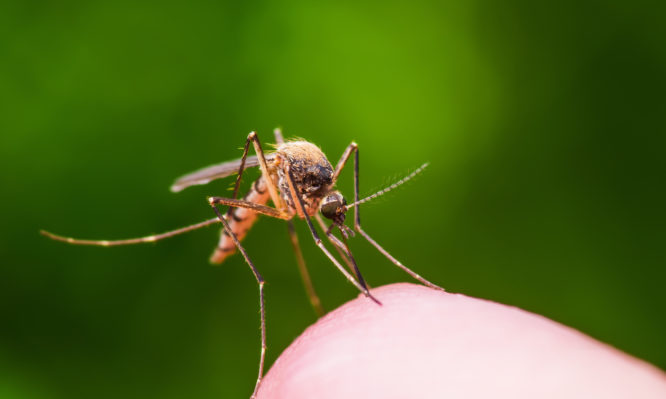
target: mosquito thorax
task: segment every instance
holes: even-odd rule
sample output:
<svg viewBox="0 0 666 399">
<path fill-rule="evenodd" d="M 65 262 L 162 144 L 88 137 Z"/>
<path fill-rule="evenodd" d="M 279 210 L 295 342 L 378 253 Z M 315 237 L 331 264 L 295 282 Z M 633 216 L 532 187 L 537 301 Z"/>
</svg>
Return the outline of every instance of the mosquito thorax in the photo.
<svg viewBox="0 0 666 399">
<path fill-rule="evenodd" d="M 333 191 L 324 197 L 321 202 L 320 209 L 323 216 L 334 221 L 335 223 L 340 224 L 344 223 L 347 202 L 343 196 L 339 191 Z"/>
<path fill-rule="evenodd" d="M 322 197 L 328 194 L 328 190 L 332 186 L 334 172 L 333 168 L 321 150 L 314 144 L 304 141 L 291 141 L 278 146 L 275 157 L 275 163 L 277 175 L 277 186 L 289 210 L 302 217 L 300 207 L 292 196 L 292 188 L 288 182 L 287 172 L 292 176 L 293 187 L 303 204 L 305 212 L 310 216 L 314 216 L 320 208 L 320 204 Z"/>
</svg>

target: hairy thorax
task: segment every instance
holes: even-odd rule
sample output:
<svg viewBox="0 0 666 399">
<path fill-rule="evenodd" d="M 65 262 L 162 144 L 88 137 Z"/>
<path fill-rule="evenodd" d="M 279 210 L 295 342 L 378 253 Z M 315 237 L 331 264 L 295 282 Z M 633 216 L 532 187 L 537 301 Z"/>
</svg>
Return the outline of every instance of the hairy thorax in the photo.
<svg viewBox="0 0 666 399">
<path fill-rule="evenodd" d="M 321 199 L 330 191 L 334 172 L 332 166 L 323 153 L 316 145 L 305 141 L 293 141 L 282 144 L 277 147 L 276 156 L 273 164 L 277 175 L 277 182 L 281 196 L 291 212 L 303 217 L 298 206 L 292 197 L 289 185 L 286 178 L 287 170 L 291 172 L 294 182 L 294 188 L 302 200 L 307 214 L 312 216 L 317 212 Z"/>
</svg>

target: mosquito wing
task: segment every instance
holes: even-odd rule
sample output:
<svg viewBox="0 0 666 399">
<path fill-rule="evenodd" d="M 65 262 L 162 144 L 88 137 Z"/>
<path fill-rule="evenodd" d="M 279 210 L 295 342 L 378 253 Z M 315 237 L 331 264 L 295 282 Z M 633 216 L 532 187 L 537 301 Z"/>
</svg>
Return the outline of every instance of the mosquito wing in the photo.
<svg viewBox="0 0 666 399">
<path fill-rule="evenodd" d="M 213 180 L 223 178 L 231 175 L 237 173 L 241 163 L 241 159 L 235 160 L 209 166 L 178 178 L 170 188 L 172 192 L 179 192 L 188 187 L 195 185 L 203 185 L 208 183 Z M 256 155 L 246 157 L 244 168 L 256 167 L 260 164 Z M 266 154 L 267 163 L 273 160 L 274 154 Z"/>
</svg>

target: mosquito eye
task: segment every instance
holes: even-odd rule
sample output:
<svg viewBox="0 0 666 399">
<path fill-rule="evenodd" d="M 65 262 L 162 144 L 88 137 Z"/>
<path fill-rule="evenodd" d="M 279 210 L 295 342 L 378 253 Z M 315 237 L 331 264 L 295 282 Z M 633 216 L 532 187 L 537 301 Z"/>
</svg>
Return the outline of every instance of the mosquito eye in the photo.
<svg viewBox="0 0 666 399">
<path fill-rule="evenodd" d="M 323 203 L 321 207 L 321 212 L 326 218 L 331 219 L 332 219 L 336 216 L 338 207 L 342 204 L 338 201 L 334 200 L 332 201 L 328 201 Z"/>
<path fill-rule="evenodd" d="M 329 195 L 324 198 L 321 204 L 320 210 L 323 216 L 329 219 L 343 221 L 344 219 L 345 208 L 346 202 L 344 198 L 340 193 L 336 191 Z"/>
</svg>

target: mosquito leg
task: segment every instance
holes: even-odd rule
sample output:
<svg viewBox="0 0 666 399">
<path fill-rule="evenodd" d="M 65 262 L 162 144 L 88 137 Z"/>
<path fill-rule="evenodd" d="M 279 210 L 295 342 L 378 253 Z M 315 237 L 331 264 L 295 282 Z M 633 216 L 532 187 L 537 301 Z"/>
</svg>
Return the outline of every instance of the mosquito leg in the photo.
<svg viewBox="0 0 666 399">
<path fill-rule="evenodd" d="M 237 174 L 236 182 L 235 183 L 232 198 L 236 200 L 237 196 L 243 172 L 245 167 L 245 163 L 249 149 L 250 144 L 252 140 L 251 137 L 253 133 L 250 133 L 247 138 L 244 147 L 243 153 Z M 226 214 L 229 218 L 233 209 L 234 208 L 231 207 L 230 206 Z"/>
<path fill-rule="evenodd" d="M 248 208 L 255 212 L 268 216 L 279 219 L 287 220 L 293 217 L 276 209 L 268 206 L 244 200 L 235 199 L 231 198 L 219 197 L 208 197 L 208 200 L 211 205 L 220 205 L 218 204 L 226 205 L 232 207 Z"/>
<path fill-rule="evenodd" d="M 252 262 L 237 237 L 230 228 L 225 216 L 223 216 L 217 208 L 214 203 L 211 202 L 210 204 L 217 216 L 217 217 L 222 223 L 226 232 L 232 239 L 234 243 L 250 268 L 258 284 L 259 288 L 260 314 L 261 336 L 261 348 L 258 375 L 254 390 L 251 398 L 256 398 L 261 381 L 263 377 L 263 373 L 266 349 L 267 349 L 266 342 L 265 312 L 264 293 L 264 287 L 265 281 Z"/>
<path fill-rule="evenodd" d="M 412 270 L 405 266 L 391 255 L 382 247 L 375 241 L 358 225 L 357 231 L 381 253 L 397 266 L 403 270 L 407 273 L 412 277 L 428 287 L 444 291 L 444 289 L 430 282 Z"/>
<path fill-rule="evenodd" d="M 248 140 L 252 140 L 259 162 L 263 177 L 265 181 L 269 191 L 270 196 L 273 202 L 275 207 L 282 212 L 286 211 L 286 207 L 278 193 L 276 185 L 271 176 L 269 172 L 268 167 L 261 144 L 257 135 L 255 132 L 251 132 L 248 136 Z"/>
<path fill-rule="evenodd" d="M 333 185 L 336 182 L 341 172 L 349 158 L 352 152 L 358 152 L 358 146 L 354 141 L 348 145 L 336 166 L 333 177 Z"/>
<path fill-rule="evenodd" d="M 348 280 L 363 294 L 378 304 L 382 304 L 373 296 L 372 296 L 368 289 L 359 283 L 337 260 L 326 248 L 319 237 L 309 216 L 306 211 L 301 197 L 297 193 L 295 188 L 293 175 L 287 165 L 286 170 L 287 179 L 291 195 L 295 199 L 295 203 L 299 206 L 314 239 L 315 243 Z"/>
<path fill-rule="evenodd" d="M 320 300 L 313 286 L 300 246 L 297 234 L 294 227 L 293 223 L 290 219 L 287 224 L 290 239 L 295 255 L 300 274 L 307 294 L 310 302 L 314 310 L 318 317 L 322 317 L 325 313 Z"/>
<path fill-rule="evenodd" d="M 360 219 L 360 204 L 357 204 L 354 208 L 354 226 L 357 231 L 381 253 L 393 263 L 419 282 L 431 288 L 432 288 L 444 291 L 444 289 L 430 282 L 398 261 L 374 240 L 362 229 Z M 355 151 L 354 164 L 354 202 L 359 202 L 359 155 L 358 146 L 349 151 Z"/>
<path fill-rule="evenodd" d="M 138 238 L 115 240 L 97 240 L 77 239 L 58 235 L 42 230 L 39 232 L 43 235 L 54 240 L 68 243 L 76 245 L 112 246 L 114 246 L 147 243 L 154 242 L 181 234 L 214 224 L 219 223 L 219 218 L 214 218 L 199 223 L 170 231 L 163 233 Z"/>
</svg>

